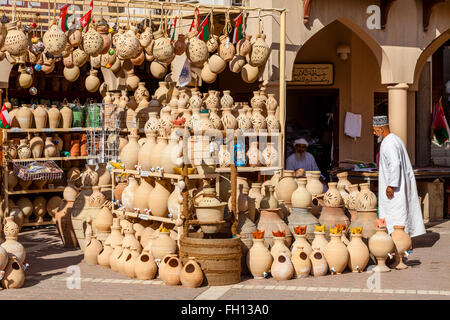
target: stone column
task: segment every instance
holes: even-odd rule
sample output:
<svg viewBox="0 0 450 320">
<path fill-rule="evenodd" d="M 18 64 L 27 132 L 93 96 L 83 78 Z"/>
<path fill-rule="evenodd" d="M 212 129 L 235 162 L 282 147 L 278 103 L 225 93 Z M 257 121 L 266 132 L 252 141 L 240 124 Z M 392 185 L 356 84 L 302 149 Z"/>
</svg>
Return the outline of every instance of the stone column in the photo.
<svg viewBox="0 0 450 320">
<path fill-rule="evenodd" d="M 403 141 L 406 147 L 408 145 L 407 142 L 408 131 L 407 130 L 408 115 L 407 108 L 407 95 L 409 86 L 404 83 L 388 86 L 389 101 L 388 99 L 388 114 L 390 131 L 400 137 Z"/>
</svg>

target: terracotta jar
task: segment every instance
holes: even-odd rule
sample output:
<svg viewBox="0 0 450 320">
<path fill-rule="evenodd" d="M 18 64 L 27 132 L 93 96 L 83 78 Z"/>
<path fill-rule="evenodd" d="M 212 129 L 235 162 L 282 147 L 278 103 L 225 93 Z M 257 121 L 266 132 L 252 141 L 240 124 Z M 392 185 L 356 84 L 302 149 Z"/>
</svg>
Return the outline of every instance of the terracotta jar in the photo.
<svg viewBox="0 0 450 320">
<path fill-rule="evenodd" d="M 285 244 L 285 240 L 284 237 L 279 237 L 273 236 L 274 245 L 271 247 L 271 253 L 274 259 L 275 259 L 281 254 L 283 253 L 287 256 L 285 257 L 291 258 L 291 253 L 289 249 Z"/>
<path fill-rule="evenodd" d="M 275 94 L 271 93 L 269 93 L 266 102 L 266 107 L 267 111 L 276 111 L 278 106 L 278 103 L 276 99 L 275 98 Z"/>
<path fill-rule="evenodd" d="M 403 262 L 403 258 L 411 248 L 412 243 L 411 238 L 404 230 L 405 226 L 398 225 L 394 225 L 394 230 L 391 235 L 393 241 L 395 245 L 395 268 L 400 270 L 405 269 L 408 267 Z"/>
<path fill-rule="evenodd" d="M 22 262 L 18 258 L 13 256 L 9 260 L 4 270 L 4 274 L 1 283 L 2 287 L 6 289 L 17 289 L 22 287 L 24 283 L 25 279 L 25 275 L 22 266 L 21 267 Z"/>
<path fill-rule="evenodd" d="M 161 277 L 165 284 L 170 286 L 179 285 L 180 283 L 180 277 L 183 267 L 183 266 L 180 259 L 179 258 L 175 256 L 176 257 L 171 257 L 166 263 L 164 267 L 164 271 Z"/>
<path fill-rule="evenodd" d="M 327 274 L 328 270 L 328 265 L 326 260 L 324 256 L 321 251 L 313 248 L 313 252 L 311 253 L 309 257 L 311 262 L 312 267 L 311 269 L 311 273 L 314 277 L 323 276 Z"/>
<path fill-rule="evenodd" d="M 352 233 L 350 242 L 347 247 L 349 253 L 348 268 L 353 272 L 363 272 L 368 264 L 369 258 L 369 250 L 365 243 L 362 240 L 362 234 L 356 234 Z"/>
<path fill-rule="evenodd" d="M 78 191 L 73 181 L 68 180 L 67 186 L 65 188 L 63 193 L 63 197 L 65 201 L 75 201 L 76 198 L 78 194 Z"/>
<path fill-rule="evenodd" d="M 362 227 L 362 237 L 366 240 L 368 240 L 371 236 L 375 234 L 376 230 L 376 221 L 378 217 L 376 208 L 371 210 L 365 210 L 357 211 L 356 217 L 351 223 L 349 227 L 350 228 L 358 227 Z"/>
<path fill-rule="evenodd" d="M 209 68 L 213 73 L 217 74 L 221 73 L 225 70 L 226 66 L 226 61 L 217 53 L 212 55 L 211 55 L 208 61 Z"/>
<path fill-rule="evenodd" d="M 222 117 L 221 119 L 224 129 L 232 129 L 232 130 L 236 129 L 237 124 L 237 120 L 236 119 L 231 112 L 231 108 L 227 107 L 223 108 L 222 109 Z"/>
<path fill-rule="evenodd" d="M 81 150 L 80 147 L 80 140 L 76 139 L 75 139 L 71 140 L 70 156 L 73 157 L 81 156 L 80 155 Z"/>
<path fill-rule="evenodd" d="M 73 113 L 71 109 L 66 105 L 60 110 L 60 111 L 62 118 L 62 127 L 66 129 L 67 129 L 72 127 L 73 117 Z"/>
<path fill-rule="evenodd" d="M 225 61 L 228 62 L 232 59 L 235 53 L 235 47 L 231 41 L 227 41 L 227 35 L 223 35 L 219 37 L 220 43 L 220 45 L 218 49 L 220 57 Z"/>
<path fill-rule="evenodd" d="M 105 237 L 109 237 L 108 236 L 111 231 L 111 227 L 113 224 L 113 216 L 111 210 L 104 206 L 100 211 L 95 217 L 95 227 L 97 230 L 98 234 L 102 233 L 106 233 L 108 235 Z"/>
<path fill-rule="evenodd" d="M 20 144 L 17 148 L 17 152 L 19 159 L 30 159 L 32 154 L 31 149 L 28 144 L 28 140 L 26 139 L 20 139 Z"/>
<path fill-rule="evenodd" d="M 46 128 L 47 124 L 48 116 L 46 108 L 42 105 L 38 105 L 38 107 L 34 110 L 33 115 L 34 113 L 34 117 L 36 129 L 41 129 Z"/>
<path fill-rule="evenodd" d="M 194 200 L 195 212 L 198 220 L 203 223 L 222 221 L 224 218 L 224 210 L 226 203 L 219 200 L 217 196 L 216 192 L 214 188 L 205 188 L 202 193 L 197 194 L 199 197 Z M 202 231 L 207 234 L 219 232 L 220 228 L 220 225 L 206 225 L 201 225 Z"/>
<path fill-rule="evenodd" d="M 100 81 L 97 75 L 98 73 L 98 71 L 94 69 L 93 68 L 90 72 L 88 77 L 86 77 L 85 84 L 86 90 L 88 90 L 90 92 L 95 92 L 99 89 L 100 85 Z"/>
<path fill-rule="evenodd" d="M 322 208 L 321 214 L 319 220 L 320 224 L 321 224 L 325 225 L 325 229 L 328 234 L 329 232 L 330 227 L 334 227 L 337 224 L 342 225 L 346 225 L 344 226 L 348 227 L 350 223 L 348 217 L 346 216 L 342 207 L 326 207 L 326 206 Z"/>
<path fill-rule="evenodd" d="M 93 192 L 92 193 L 89 197 L 89 206 L 91 207 L 95 207 L 99 208 L 103 206 L 106 200 L 106 198 L 100 190 L 100 187 L 98 186 L 93 186 L 92 188 Z"/>
<path fill-rule="evenodd" d="M 118 272 L 119 270 L 119 264 L 118 266 L 119 261 L 124 249 L 120 246 L 116 246 L 110 256 L 109 262 L 111 270 Z"/>
<path fill-rule="evenodd" d="M 15 116 L 16 117 L 18 122 L 21 129 L 30 129 L 32 125 L 33 119 L 33 114 L 32 109 L 28 107 L 23 105 L 16 113 Z"/>
<path fill-rule="evenodd" d="M 18 237 L 19 229 L 19 225 L 15 222 L 13 216 L 9 216 L 5 218 L 5 224 L 3 230 L 5 236 L 6 242 L 1 243 L 1 247 L 11 256 L 12 255 L 16 257 L 22 263 L 24 262 L 26 257 L 26 253 L 25 249 L 22 244 L 17 241 Z"/>
<path fill-rule="evenodd" d="M 266 35 L 264 34 L 258 34 L 256 38 L 256 41 L 252 44 L 252 48 L 250 56 L 250 62 L 252 66 L 256 66 L 257 67 L 261 66 L 265 64 L 270 54 L 271 50 L 267 44 L 265 42 Z"/>
<path fill-rule="evenodd" d="M 249 251 L 247 257 L 247 265 L 250 272 L 255 279 L 264 279 L 270 271 L 273 261 L 273 257 L 270 252 L 264 244 L 264 239 L 253 239 L 253 245 Z"/>
<path fill-rule="evenodd" d="M 153 77 L 157 79 L 162 79 L 168 71 L 168 65 L 157 60 L 152 61 L 152 62 L 150 66 L 150 70 Z"/>
<path fill-rule="evenodd" d="M 175 254 L 177 250 L 177 246 L 176 241 L 171 238 L 170 236 L 170 232 L 162 232 L 160 231 L 157 237 L 157 238 L 152 241 L 151 252 L 154 258 L 157 259 L 161 259 L 167 254 Z"/>
<path fill-rule="evenodd" d="M 290 209 L 290 215 L 287 217 L 288 225 L 292 233 L 294 234 L 294 228 L 300 225 L 307 227 L 306 234 L 306 238 L 311 242 L 314 238 L 314 230 L 315 226 L 319 225 L 319 221 L 312 213 L 310 208 L 294 208 L 296 207 Z"/>
<path fill-rule="evenodd" d="M 284 174 L 283 176 L 279 181 L 275 189 L 275 194 L 278 200 L 282 200 L 288 205 L 292 204 L 291 203 L 291 199 L 294 192 L 298 187 L 298 185 L 294 178 L 294 171 L 287 170 L 283 170 Z"/>
<path fill-rule="evenodd" d="M 156 59 L 163 63 L 170 63 L 173 59 L 175 55 L 174 50 L 174 49 L 170 41 L 170 39 L 163 35 L 163 31 L 159 30 L 154 33 L 154 40 L 152 49 L 152 53 L 155 58 Z"/>
<path fill-rule="evenodd" d="M 174 219 L 178 219 L 178 216 L 179 218 L 181 214 L 182 194 L 182 189 L 183 191 L 185 185 L 184 182 L 180 181 L 175 185 L 175 189 L 174 190 L 170 195 L 168 199 L 168 208 L 169 214 L 168 216 Z"/>
<path fill-rule="evenodd" d="M 61 114 L 57 106 L 53 104 L 50 110 L 48 110 L 49 126 L 51 128 L 60 128 Z"/>
<path fill-rule="evenodd" d="M 138 164 L 138 157 L 139 145 L 137 141 L 139 137 L 138 135 L 131 134 L 127 136 L 129 141 L 127 144 L 121 151 L 120 154 L 120 158 L 125 167 L 125 169 L 130 170 L 134 170 L 136 165 Z"/>
<path fill-rule="evenodd" d="M 231 109 L 234 103 L 234 100 L 230 93 L 232 91 L 228 90 L 225 90 L 224 89 L 222 98 L 220 99 L 220 103 L 222 107 L 222 109 L 226 108 L 230 108 Z"/>
<path fill-rule="evenodd" d="M 137 189 L 139 186 L 136 179 L 134 177 L 130 176 L 128 179 L 128 185 L 123 191 L 121 197 L 122 202 L 123 206 L 127 211 L 132 212 L 133 212 L 134 208 L 135 208 L 134 203 L 135 193 Z"/>
<path fill-rule="evenodd" d="M 368 183 L 364 183 L 359 185 L 361 190 L 357 196 L 356 201 L 356 209 L 359 210 L 375 209 L 377 206 L 377 198 L 375 194 L 370 190 L 370 184 Z"/>
<path fill-rule="evenodd" d="M 161 113 L 159 121 L 159 135 L 165 137 L 169 137 L 171 130 L 173 126 L 171 121 L 172 121 L 171 111 L 170 107 L 166 106 L 161 111 Z"/>
<path fill-rule="evenodd" d="M 278 164 L 279 159 L 279 155 L 278 152 L 275 147 L 275 143 L 269 142 L 268 144 L 267 142 L 267 147 L 263 150 L 262 155 L 262 162 L 265 166 L 270 167 L 279 165 Z"/>
<path fill-rule="evenodd" d="M 129 246 L 125 246 L 127 247 L 123 247 L 122 253 L 120 255 L 117 259 L 116 266 L 117 270 L 120 274 L 125 275 L 125 264 L 126 260 L 131 254 L 131 250 Z M 114 251 L 113 254 L 111 255 L 114 255 Z"/>
<path fill-rule="evenodd" d="M 107 163 L 99 163 L 98 165 L 98 169 L 97 171 L 99 176 L 99 180 L 98 185 L 101 186 L 107 186 L 111 185 L 111 173 L 106 169 Z"/>
<path fill-rule="evenodd" d="M 20 211 L 22 211 L 23 214 L 25 219 L 25 223 L 29 222 L 29 217 L 32 213 L 33 209 L 33 205 L 31 201 L 28 198 L 22 197 L 18 199 L 16 203 L 17 207 L 19 207 Z"/>
<path fill-rule="evenodd" d="M 48 158 L 57 156 L 57 149 L 54 143 L 53 142 L 52 137 L 47 137 L 45 141 L 44 153 L 44 157 Z"/>
<path fill-rule="evenodd" d="M 265 244 L 272 246 L 274 243 L 273 238 L 272 231 L 276 232 L 277 231 L 285 231 L 286 236 L 285 237 L 285 245 L 289 247 L 292 242 L 292 235 L 288 227 L 284 221 L 280 219 L 279 215 L 277 214 L 278 210 L 276 209 L 264 209 L 266 210 L 261 210 L 260 217 L 257 223 L 258 230 L 265 231 Z"/>
<path fill-rule="evenodd" d="M 349 259 L 349 253 L 346 246 L 344 244 L 341 239 L 342 234 L 330 234 L 331 240 L 325 248 L 324 254 L 328 264 L 330 272 L 333 274 L 341 274 L 345 269 L 348 263 Z"/>
<path fill-rule="evenodd" d="M 377 258 L 378 264 L 373 270 L 375 272 L 388 272 L 392 269 L 386 266 L 386 259 L 389 253 L 393 250 L 395 246 L 394 242 L 391 237 L 387 234 L 385 226 L 382 228 L 376 228 L 376 233 L 370 238 L 368 243 L 369 245 L 370 252 Z"/>
<path fill-rule="evenodd" d="M 149 132 L 147 133 L 146 134 L 146 141 L 143 146 L 139 149 L 138 156 L 138 163 L 141 167 L 141 169 L 147 171 L 151 169 L 151 166 L 150 157 L 156 144 L 156 135 L 158 135 L 154 132 Z"/>
<path fill-rule="evenodd" d="M 139 209 L 139 213 L 144 214 L 146 209 L 148 209 L 148 197 L 151 192 L 154 188 L 143 178 L 141 178 L 139 187 L 134 191 L 134 199 L 133 204 L 134 208 L 138 208 Z"/>
<path fill-rule="evenodd" d="M 204 276 L 202 270 L 200 266 L 196 261 L 196 257 L 189 257 L 187 262 L 185 264 L 180 274 L 180 278 L 181 284 L 185 287 L 192 288 L 196 288 L 201 286 L 203 282 Z"/>
<path fill-rule="evenodd" d="M 127 76 L 126 80 L 127 90 L 130 91 L 134 91 L 138 88 L 140 81 L 139 77 L 135 75 L 134 70 L 135 69 L 131 69 L 131 70 L 127 72 Z"/>
<path fill-rule="evenodd" d="M 22 31 L 17 28 L 16 22 L 10 22 L 5 25 L 7 30 L 6 37 L 5 35 L 3 47 L 10 55 L 18 57 L 26 54 L 28 45 L 28 40 L 26 35 Z"/>
<path fill-rule="evenodd" d="M 134 278 L 136 277 L 135 270 L 135 263 L 138 258 L 140 254 L 139 255 L 138 251 L 134 248 L 133 247 L 127 255 L 123 264 L 123 274 L 129 277 L 130 278 Z"/>
<path fill-rule="evenodd" d="M 148 160 L 152 168 L 156 168 L 160 166 L 160 154 L 161 152 L 167 145 L 168 138 L 159 136 L 157 139 L 157 144 L 153 147 L 152 152 L 149 159 Z"/>
<path fill-rule="evenodd" d="M 192 66 L 202 66 L 207 60 L 209 56 L 207 46 L 205 42 L 196 37 L 197 32 L 198 31 L 194 30 L 188 33 L 189 41 L 186 50 L 186 56 L 190 61 Z"/>
<path fill-rule="evenodd" d="M 124 181 L 120 181 L 116 186 L 116 188 L 114 190 L 114 200 L 122 201 L 122 195 L 123 191 L 126 187 L 128 184 L 128 183 Z"/>
<path fill-rule="evenodd" d="M 324 188 L 323 184 L 319 181 L 320 175 L 320 171 L 306 171 L 307 180 L 309 175 L 309 179 L 307 182 L 306 188 L 311 194 L 314 197 L 323 193 L 324 189 Z"/>
<path fill-rule="evenodd" d="M 106 54 L 110 48 L 111 46 L 111 39 L 108 33 L 107 28 L 105 25 L 98 25 L 96 28 L 96 30 L 100 35 L 103 39 L 103 44 L 100 54 Z"/>
<path fill-rule="evenodd" d="M 329 187 L 323 198 L 324 204 L 327 207 L 339 208 L 343 206 L 343 201 L 340 193 L 337 188 L 337 183 L 335 182 L 332 182 L 328 183 L 328 187 Z"/>
<path fill-rule="evenodd" d="M 291 260 L 295 270 L 294 278 L 303 278 L 308 277 L 310 273 L 312 268 L 311 260 L 310 260 L 309 256 L 312 252 L 312 248 L 311 251 L 307 250 L 299 245 L 294 251 L 292 254 L 292 256 Z"/>
<path fill-rule="evenodd" d="M 123 33 L 118 36 L 115 44 L 117 51 L 118 58 L 122 60 L 125 60 L 133 58 L 138 54 L 139 48 L 141 48 L 139 40 L 136 36 L 135 31 L 131 29 Z"/>
<path fill-rule="evenodd" d="M 57 23 L 53 23 L 51 27 L 44 33 L 42 40 L 46 50 L 53 55 L 59 55 L 62 53 L 66 46 L 67 39 L 65 35 L 59 28 L 56 24 Z"/>
<path fill-rule="evenodd" d="M 135 270 L 136 278 L 140 280 L 150 280 L 155 278 L 158 269 L 153 256 L 147 252 L 144 251 L 137 259 L 135 262 Z"/>
<path fill-rule="evenodd" d="M 92 56 L 96 56 L 101 53 L 104 44 L 103 37 L 96 31 L 94 27 L 90 28 L 89 28 L 88 32 L 85 33 L 82 38 L 82 46 L 87 55 Z"/>
<path fill-rule="evenodd" d="M 110 243 L 105 242 L 102 250 L 99 254 L 97 258 L 98 265 L 99 265 L 104 268 L 110 268 L 110 263 L 109 261 L 110 257 L 114 250 L 111 246 Z"/>
<path fill-rule="evenodd" d="M 280 281 L 288 280 L 292 278 L 295 272 L 294 267 L 291 261 L 290 257 L 288 257 L 286 253 L 283 252 L 276 256 L 273 263 L 271 267 L 271 273 L 274 279 Z"/>
<path fill-rule="evenodd" d="M 186 50 L 186 43 L 185 38 L 186 38 L 184 34 L 178 34 L 178 38 L 174 45 L 174 53 L 177 55 L 182 55 Z"/>
<path fill-rule="evenodd" d="M 337 174 L 338 179 L 337 188 L 340 192 L 343 188 L 346 192 L 350 192 L 349 188 L 351 184 L 351 182 L 347 179 L 348 175 L 348 172 L 342 172 Z"/>
<path fill-rule="evenodd" d="M 266 122 L 266 126 L 268 130 L 269 133 L 274 132 L 279 132 L 280 130 L 280 124 L 276 116 L 275 115 L 275 111 L 268 110 L 268 115 L 265 120 Z"/>
<path fill-rule="evenodd" d="M 103 248 L 101 242 L 96 239 L 96 235 L 92 235 L 90 241 L 85 248 L 84 253 L 84 261 L 89 265 L 96 265 L 99 263 L 98 262 L 97 258 Z"/>
<path fill-rule="evenodd" d="M 61 197 L 57 196 L 53 196 L 48 200 L 46 208 L 49 215 L 54 219 L 57 212 L 58 212 L 59 208 L 63 203 L 63 199 Z"/>
<path fill-rule="evenodd" d="M 327 245 L 328 245 L 328 241 L 325 236 L 325 232 L 323 232 L 315 231 L 314 234 L 315 236 L 313 242 L 312 241 L 311 246 L 313 249 L 317 249 L 324 253 Z"/>
<path fill-rule="evenodd" d="M 104 241 L 110 243 L 112 248 L 121 247 L 124 237 L 121 233 L 120 221 L 119 218 L 113 218 L 113 222 L 111 228 L 111 232 L 107 239 Z"/>
<path fill-rule="evenodd" d="M 307 255 L 308 257 L 312 251 L 312 248 L 310 244 L 307 239 L 306 234 L 294 234 L 295 241 L 294 242 L 291 247 L 291 254 L 293 254 L 299 249 L 303 250 Z"/>
<path fill-rule="evenodd" d="M 242 39 L 237 42 L 236 47 L 236 54 L 244 57 L 251 52 L 252 47 L 251 42 L 251 40 L 252 36 L 247 34 Z"/>
<path fill-rule="evenodd" d="M 168 199 L 170 195 L 169 187 L 166 181 L 161 180 L 155 182 L 155 187 L 152 191 L 148 196 L 148 206 L 151 211 L 151 215 L 161 217 L 167 217 L 168 213 Z"/>
<path fill-rule="evenodd" d="M 171 137 L 169 144 L 165 148 L 161 150 L 160 159 L 160 165 L 164 170 L 165 172 L 170 173 L 175 173 L 174 168 L 178 167 L 179 168 L 183 168 L 183 158 L 182 156 L 183 146 L 181 142 L 179 142 L 178 137 Z"/>
<path fill-rule="evenodd" d="M 127 248 L 131 250 L 136 250 L 139 254 L 142 250 L 142 245 L 141 247 L 140 243 L 136 237 L 136 233 L 134 229 L 132 224 L 128 222 L 128 225 L 122 227 L 124 235 L 124 239 L 122 241 L 122 246 L 124 249 Z M 122 220 L 122 222 L 127 222 L 126 220 Z"/>
<path fill-rule="evenodd" d="M 292 194 L 291 199 L 292 207 L 297 208 L 309 208 L 311 207 L 312 199 L 311 193 L 306 189 L 307 179 L 305 178 L 301 178 L 297 179 L 297 188 Z"/>
</svg>

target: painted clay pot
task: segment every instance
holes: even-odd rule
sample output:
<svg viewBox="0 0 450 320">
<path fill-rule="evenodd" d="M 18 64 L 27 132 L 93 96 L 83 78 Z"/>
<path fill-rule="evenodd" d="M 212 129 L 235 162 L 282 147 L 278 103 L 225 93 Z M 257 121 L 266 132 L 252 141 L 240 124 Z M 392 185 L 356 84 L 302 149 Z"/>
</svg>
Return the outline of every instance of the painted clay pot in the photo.
<svg viewBox="0 0 450 320">
<path fill-rule="evenodd" d="M 238 110 L 239 115 L 238 116 L 236 119 L 238 124 L 238 128 L 243 130 L 244 132 L 249 130 L 252 128 L 252 124 L 250 120 L 250 118 L 248 118 L 246 114 L 246 110 L 243 108 Z"/>
<path fill-rule="evenodd" d="M 337 188 L 337 183 L 335 182 L 332 182 L 328 183 L 328 187 L 329 187 L 323 198 L 324 204 L 324 206 L 328 207 L 339 208 L 337 207 L 342 207 L 344 203 L 340 193 Z"/>
<path fill-rule="evenodd" d="M 298 187 L 298 185 L 294 178 L 294 171 L 286 170 L 284 170 L 284 174 L 282 178 L 280 180 L 275 189 L 275 194 L 278 200 L 282 200 L 288 205 L 292 204 L 291 203 L 292 194 L 295 192 Z"/>
<path fill-rule="evenodd" d="M 17 289 L 22 287 L 24 283 L 25 279 L 25 275 L 23 269 L 21 265 L 23 263 L 19 259 L 15 257 L 11 257 L 6 265 L 5 272 L 1 281 L 2 287 L 6 289 Z"/>
<path fill-rule="evenodd" d="M 325 236 L 325 232 L 321 232 L 315 231 L 314 234 L 315 236 L 313 242 L 311 243 L 311 247 L 314 249 L 312 250 L 316 249 L 320 250 L 323 254 L 325 251 L 325 249 L 328 244 L 328 241 Z"/>
<path fill-rule="evenodd" d="M 120 159 L 121 159 L 123 164 L 124 164 L 125 169 L 130 170 L 134 170 L 136 165 L 138 164 L 138 157 L 139 145 L 137 141 L 138 141 L 139 136 L 137 135 L 130 134 L 128 137 L 129 142 L 126 145 L 121 151 L 120 154 Z"/>
<path fill-rule="evenodd" d="M 130 176 L 128 179 L 128 185 L 123 191 L 121 197 L 122 203 L 125 209 L 130 212 L 133 212 L 134 208 L 135 208 L 134 203 L 135 192 L 139 186 L 136 179 L 135 178 Z"/>
<path fill-rule="evenodd" d="M 137 259 L 135 263 L 135 270 L 136 278 L 140 280 L 150 280 L 155 278 L 158 268 L 154 260 L 154 257 L 150 254 L 149 253 L 144 251 Z"/>
<path fill-rule="evenodd" d="M 280 281 L 288 280 L 292 278 L 294 274 L 295 270 L 290 258 L 291 257 L 288 257 L 286 253 L 281 253 L 275 258 L 273 263 L 271 267 L 271 273 L 274 279 Z"/>
<path fill-rule="evenodd" d="M 287 256 L 285 257 L 291 258 L 291 253 L 289 249 L 285 244 L 284 237 L 275 237 L 274 235 L 273 239 L 274 243 L 271 249 L 271 253 L 274 259 L 275 259 L 281 254 L 283 253 Z"/>
<path fill-rule="evenodd" d="M 197 32 L 198 31 L 194 30 L 188 33 L 189 41 L 186 50 L 186 56 L 190 61 L 192 66 L 202 66 L 207 60 L 209 55 L 207 46 L 205 42 L 196 37 Z"/>
<path fill-rule="evenodd" d="M 209 119 L 213 125 L 215 129 L 220 130 L 223 128 L 222 121 L 218 114 L 217 113 L 217 109 L 213 108 L 210 108 Z"/>
<path fill-rule="evenodd" d="M 85 33 L 82 38 L 82 45 L 83 49 L 87 55 L 92 56 L 96 56 L 101 53 L 104 44 L 103 37 L 92 27 L 93 28 L 89 28 L 88 32 Z"/>
<path fill-rule="evenodd" d="M 250 56 L 250 63 L 251 65 L 256 67 L 263 66 L 266 62 L 270 54 L 271 50 L 267 44 L 265 42 L 266 35 L 264 34 L 258 34 L 256 38 L 256 41 L 252 44 L 252 48 Z"/>
<path fill-rule="evenodd" d="M 31 148 L 29 147 L 28 142 L 26 139 L 20 139 L 20 144 L 17 148 L 17 152 L 19 159 L 27 159 L 31 158 L 32 152 L 31 153 Z"/>
<path fill-rule="evenodd" d="M 58 55 L 62 53 L 66 46 L 67 39 L 65 35 L 55 23 L 44 33 L 42 40 L 46 50 L 53 55 Z"/>
<path fill-rule="evenodd" d="M 247 265 L 250 272 L 255 279 L 264 279 L 270 271 L 273 261 L 273 257 L 270 252 L 264 244 L 264 239 L 253 239 L 253 245 L 249 251 L 247 257 Z"/>
<path fill-rule="evenodd" d="M 408 267 L 403 262 L 403 257 L 411 248 L 412 243 L 411 238 L 404 230 L 405 226 L 398 225 L 394 225 L 394 230 L 391 235 L 393 241 L 395 245 L 395 268 L 400 270 L 405 269 Z"/>
<path fill-rule="evenodd" d="M 347 249 L 341 239 L 341 234 L 330 234 L 331 240 L 325 248 L 324 254 L 328 264 L 330 272 L 333 274 L 341 274 L 345 269 L 348 263 L 349 258 L 349 254 Z"/>
<path fill-rule="evenodd" d="M 377 198 L 375 194 L 370 190 L 370 184 L 368 183 L 364 183 L 359 185 L 361 190 L 360 191 L 356 199 L 356 209 L 358 210 L 362 210 L 375 209 L 377 206 Z"/>
<path fill-rule="evenodd" d="M 164 268 L 164 272 L 162 277 L 161 278 L 164 282 L 167 285 L 172 286 L 179 285 L 180 283 L 180 277 L 183 267 L 181 260 L 177 257 L 171 257 L 167 262 Z"/>
<path fill-rule="evenodd" d="M 170 232 L 159 232 L 158 237 L 152 241 L 151 252 L 154 258 L 157 259 L 162 259 L 165 255 L 170 254 L 175 254 L 177 250 L 177 246 L 176 241 L 171 238 L 170 236 Z"/>
<path fill-rule="evenodd" d="M 276 99 L 275 98 L 275 94 L 271 93 L 269 93 L 266 102 L 266 107 L 267 111 L 276 111 L 278 106 L 278 103 Z"/>
<path fill-rule="evenodd" d="M 328 270 L 328 265 L 326 260 L 324 256 L 320 250 L 314 249 L 313 250 L 309 257 L 311 262 L 312 267 L 311 269 L 311 273 L 314 277 L 323 276 L 327 274 Z"/>
<path fill-rule="evenodd" d="M 227 62 L 231 61 L 235 53 L 235 47 L 232 43 L 231 41 L 227 41 L 227 35 L 223 35 L 219 37 L 220 43 L 218 50 L 220 57 L 226 62 Z"/>
<path fill-rule="evenodd" d="M 266 209 L 261 211 L 260 217 L 257 223 L 257 228 L 261 231 L 265 231 L 265 241 L 266 245 L 272 246 L 274 244 L 272 231 L 276 232 L 277 231 L 285 231 L 286 234 L 285 239 L 285 245 L 289 247 L 292 242 L 292 235 L 288 227 L 284 221 L 280 219 L 279 215 L 277 213 L 278 209 Z"/>
<path fill-rule="evenodd" d="M 139 213 L 144 214 L 146 209 L 148 209 L 148 197 L 151 192 L 154 188 L 143 178 L 141 178 L 140 184 L 138 188 L 135 190 L 134 195 L 134 199 L 133 203 L 134 207 L 139 209 Z"/>
<path fill-rule="evenodd" d="M 312 265 L 309 256 L 312 252 L 312 248 L 310 252 L 306 250 L 298 244 L 297 248 L 293 251 L 291 260 L 295 271 L 294 278 L 304 278 L 308 276 L 311 272 Z"/>
<path fill-rule="evenodd" d="M 161 108 L 161 113 L 159 121 L 159 135 L 165 137 L 169 137 L 172 127 L 172 120 L 170 107 L 167 106 L 162 109 Z"/>
<path fill-rule="evenodd" d="M 101 242 L 96 239 L 96 235 L 92 235 L 90 241 L 85 248 L 84 253 L 84 261 L 89 265 L 96 265 L 99 263 L 98 262 L 97 258 L 103 248 Z"/>
<path fill-rule="evenodd" d="M 375 233 L 369 240 L 369 248 L 371 253 L 377 258 L 378 264 L 373 270 L 375 272 L 388 272 L 392 269 L 386 266 L 386 259 L 389 253 L 393 250 L 395 246 L 394 242 L 391 237 L 387 234 L 385 226 L 384 228 L 377 228 Z"/>
<path fill-rule="evenodd" d="M 349 253 L 348 268 L 353 272 L 363 272 L 368 264 L 369 258 L 369 250 L 365 243 L 362 240 L 362 234 L 352 234 L 350 243 L 348 244 L 347 249 Z"/>
<path fill-rule="evenodd" d="M 196 288 L 201 286 L 203 282 L 204 276 L 202 270 L 200 266 L 196 261 L 196 257 L 189 257 L 187 262 L 185 264 L 180 274 L 180 278 L 181 284 L 185 287 L 192 288 Z"/>
</svg>

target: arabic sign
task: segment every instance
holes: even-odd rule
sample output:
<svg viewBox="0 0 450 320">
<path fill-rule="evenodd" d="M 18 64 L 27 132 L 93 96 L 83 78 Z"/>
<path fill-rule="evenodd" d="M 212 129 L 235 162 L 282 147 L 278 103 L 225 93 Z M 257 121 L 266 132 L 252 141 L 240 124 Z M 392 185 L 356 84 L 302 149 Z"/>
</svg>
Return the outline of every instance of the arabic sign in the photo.
<svg viewBox="0 0 450 320">
<path fill-rule="evenodd" d="M 292 82 L 302 85 L 333 85 L 333 64 L 295 64 L 293 69 Z"/>
</svg>

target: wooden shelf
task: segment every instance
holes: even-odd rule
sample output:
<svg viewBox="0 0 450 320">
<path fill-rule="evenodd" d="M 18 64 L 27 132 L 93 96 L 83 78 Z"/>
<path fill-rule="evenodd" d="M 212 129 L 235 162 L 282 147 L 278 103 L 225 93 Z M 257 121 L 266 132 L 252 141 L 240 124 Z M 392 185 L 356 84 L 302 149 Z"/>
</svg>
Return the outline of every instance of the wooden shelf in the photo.
<svg viewBox="0 0 450 320">
<path fill-rule="evenodd" d="M 197 220 L 190 220 L 186 222 L 186 223 L 190 225 L 215 225 L 224 224 L 228 222 L 224 220 L 213 222 L 201 222 Z"/>
<path fill-rule="evenodd" d="M 34 158 L 22 159 L 18 159 L 8 160 L 8 162 L 17 162 L 34 161 L 57 160 L 85 160 L 91 158 L 96 158 L 92 156 L 79 156 L 77 157 L 59 157 L 41 158 Z"/>
<path fill-rule="evenodd" d="M 141 177 L 156 177 L 181 180 L 183 176 L 176 174 L 164 173 L 145 171 L 130 170 L 122 169 L 113 169 L 114 174 L 115 173 L 121 173 L 130 174 Z M 216 173 L 213 173 L 209 174 L 194 174 L 188 175 L 189 180 L 190 179 L 201 179 L 216 178 L 218 177 Z M 141 173 L 144 172 L 144 174 Z"/>
<path fill-rule="evenodd" d="M 17 128 L 5 129 L 1 129 L 9 133 L 43 133 L 64 132 L 73 132 L 94 131 L 101 131 L 102 129 L 103 128 L 78 127 L 75 127 L 71 128 L 48 128 L 38 129 L 34 128 L 26 129 Z"/>
<path fill-rule="evenodd" d="M 281 167 L 237 167 L 237 171 L 240 172 L 260 172 L 275 171 L 280 170 L 283 168 Z M 217 168 L 216 171 L 218 173 L 227 173 L 231 172 L 231 168 L 227 167 L 229 168 Z"/>
<path fill-rule="evenodd" d="M 40 189 L 32 190 L 34 189 L 27 190 L 13 191 L 5 190 L 5 192 L 9 195 L 17 195 L 28 194 L 47 193 L 52 193 L 63 192 L 65 188 L 57 188 L 55 189 Z"/>
<path fill-rule="evenodd" d="M 142 220 L 150 220 L 162 222 L 166 223 L 175 224 L 175 220 L 171 218 L 161 217 L 154 216 L 146 214 L 138 214 L 134 212 L 129 212 L 121 210 L 113 210 L 113 213 L 120 216 L 124 216 L 132 218 L 138 218 Z"/>
<path fill-rule="evenodd" d="M 51 221 L 45 221 L 41 223 L 33 222 L 25 223 L 21 226 L 23 227 L 36 226 L 55 225 L 55 222 Z"/>
</svg>

